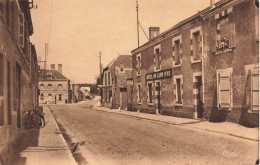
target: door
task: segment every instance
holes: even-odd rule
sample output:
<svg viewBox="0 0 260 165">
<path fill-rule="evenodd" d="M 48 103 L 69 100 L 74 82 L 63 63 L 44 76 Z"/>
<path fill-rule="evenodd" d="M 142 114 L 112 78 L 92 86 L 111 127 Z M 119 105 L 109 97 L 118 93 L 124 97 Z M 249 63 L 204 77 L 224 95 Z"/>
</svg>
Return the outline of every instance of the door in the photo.
<svg viewBox="0 0 260 165">
<path fill-rule="evenodd" d="M 161 106 L 160 99 L 161 101 L 160 97 L 161 98 L 160 86 L 160 82 L 156 82 L 156 94 L 157 98 L 156 96 L 157 102 L 157 112 L 155 113 L 160 114 Z"/>
<path fill-rule="evenodd" d="M 197 78 L 198 81 L 197 81 L 198 97 L 197 112 L 197 118 L 202 118 L 203 116 L 204 109 L 203 108 L 203 95 L 202 82 L 202 78 L 203 77 L 199 76 Z"/>
<path fill-rule="evenodd" d="M 120 109 L 121 109 L 125 110 L 127 107 L 127 88 L 120 88 Z"/>
<path fill-rule="evenodd" d="M 16 70 L 15 79 L 16 77 L 15 86 L 15 107 L 17 114 L 17 127 L 20 128 L 21 128 L 21 114 L 20 110 L 21 96 L 21 68 L 19 64 L 16 64 Z"/>
</svg>

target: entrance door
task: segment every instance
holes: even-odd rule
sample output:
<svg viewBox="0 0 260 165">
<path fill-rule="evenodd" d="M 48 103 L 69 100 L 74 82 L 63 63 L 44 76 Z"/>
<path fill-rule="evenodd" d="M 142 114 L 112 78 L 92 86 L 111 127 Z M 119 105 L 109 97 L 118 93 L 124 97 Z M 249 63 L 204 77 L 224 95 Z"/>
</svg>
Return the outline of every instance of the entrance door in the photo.
<svg viewBox="0 0 260 165">
<path fill-rule="evenodd" d="M 18 63 L 17 65 L 16 63 L 16 72 L 15 77 L 16 75 L 15 88 L 15 108 L 17 112 L 17 127 L 20 128 L 21 128 L 21 115 L 20 108 L 21 92 L 21 68 Z"/>
<path fill-rule="evenodd" d="M 203 95 L 202 82 L 202 78 L 203 77 L 199 76 L 197 78 L 198 81 L 197 82 L 198 96 L 197 100 L 198 98 L 197 109 L 197 118 L 202 118 L 203 116 L 204 109 L 203 108 L 203 102 L 202 98 L 203 100 Z"/>
<path fill-rule="evenodd" d="M 157 94 L 156 100 L 157 98 L 157 112 L 155 113 L 160 114 L 161 106 L 160 99 L 161 97 L 160 92 L 161 94 L 160 89 L 160 82 L 156 82 L 156 94 L 157 92 L 156 96 Z"/>
<path fill-rule="evenodd" d="M 127 88 L 120 88 L 120 109 L 121 109 L 125 110 L 127 107 Z"/>
</svg>

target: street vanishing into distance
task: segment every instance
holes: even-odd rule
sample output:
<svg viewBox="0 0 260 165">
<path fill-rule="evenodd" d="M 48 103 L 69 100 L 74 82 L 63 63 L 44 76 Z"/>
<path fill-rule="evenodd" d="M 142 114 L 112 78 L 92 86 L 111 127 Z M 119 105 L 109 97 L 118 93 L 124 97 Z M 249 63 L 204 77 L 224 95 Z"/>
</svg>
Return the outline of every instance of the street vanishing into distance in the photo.
<svg viewBox="0 0 260 165">
<path fill-rule="evenodd" d="M 80 153 L 81 159 L 85 159 L 84 163 L 93 164 L 169 164 L 221 164 L 225 165 L 234 164 L 243 164 L 247 165 L 254 164 L 258 158 L 258 142 L 234 137 L 228 135 L 224 135 L 191 128 L 185 126 L 171 125 L 144 119 L 101 111 L 96 110 L 87 105 L 83 106 L 78 104 L 73 104 L 69 105 L 50 105 L 49 107 L 60 126 L 62 133 L 67 136 L 71 142 L 80 144 L 75 148 L 75 152 Z"/>
</svg>

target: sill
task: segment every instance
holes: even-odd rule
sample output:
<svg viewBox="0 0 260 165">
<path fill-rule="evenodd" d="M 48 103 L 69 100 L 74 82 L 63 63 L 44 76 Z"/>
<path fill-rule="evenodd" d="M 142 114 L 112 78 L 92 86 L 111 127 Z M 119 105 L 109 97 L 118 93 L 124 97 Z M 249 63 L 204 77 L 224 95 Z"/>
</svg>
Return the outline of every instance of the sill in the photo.
<svg viewBox="0 0 260 165">
<path fill-rule="evenodd" d="M 174 68 L 181 67 L 181 64 L 177 64 L 179 65 L 173 65 Z"/>
<path fill-rule="evenodd" d="M 154 69 L 155 72 L 157 72 L 161 70 L 161 68 L 157 69 Z"/>
<path fill-rule="evenodd" d="M 141 102 L 137 102 L 138 106 L 139 105 L 143 104 Z"/>
<path fill-rule="evenodd" d="M 230 107 L 218 107 L 218 110 L 223 111 L 231 111 L 232 108 Z"/>
<path fill-rule="evenodd" d="M 259 114 L 259 110 L 252 110 L 248 109 L 248 113 L 251 114 Z"/>
<path fill-rule="evenodd" d="M 182 107 L 184 105 L 181 103 L 175 103 L 174 107 L 175 106 Z"/>
<path fill-rule="evenodd" d="M 154 103 L 148 103 L 148 105 L 154 105 Z"/>
<path fill-rule="evenodd" d="M 218 55 L 230 52 L 231 52 L 237 47 L 230 47 L 228 48 L 227 48 L 213 52 L 211 52 L 215 55 Z"/>
<path fill-rule="evenodd" d="M 137 74 L 137 77 L 140 77 L 141 75 L 142 74 Z"/>
<path fill-rule="evenodd" d="M 192 58 L 191 63 L 193 64 L 202 62 L 201 61 L 201 59 L 197 60 L 193 60 Z"/>
</svg>

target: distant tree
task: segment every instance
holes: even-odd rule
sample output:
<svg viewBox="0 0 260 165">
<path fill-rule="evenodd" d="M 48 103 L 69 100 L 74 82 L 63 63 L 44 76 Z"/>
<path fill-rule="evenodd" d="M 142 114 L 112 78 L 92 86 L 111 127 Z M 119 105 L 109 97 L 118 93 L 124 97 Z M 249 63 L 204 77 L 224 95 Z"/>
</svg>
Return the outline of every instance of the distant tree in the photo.
<svg viewBox="0 0 260 165">
<path fill-rule="evenodd" d="M 96 79 L 95 77 L 96 81 L 96 86 L 101 85 L 102 85 L 101 79 L 100 75 L 96 75 Z"/>
</svg>

